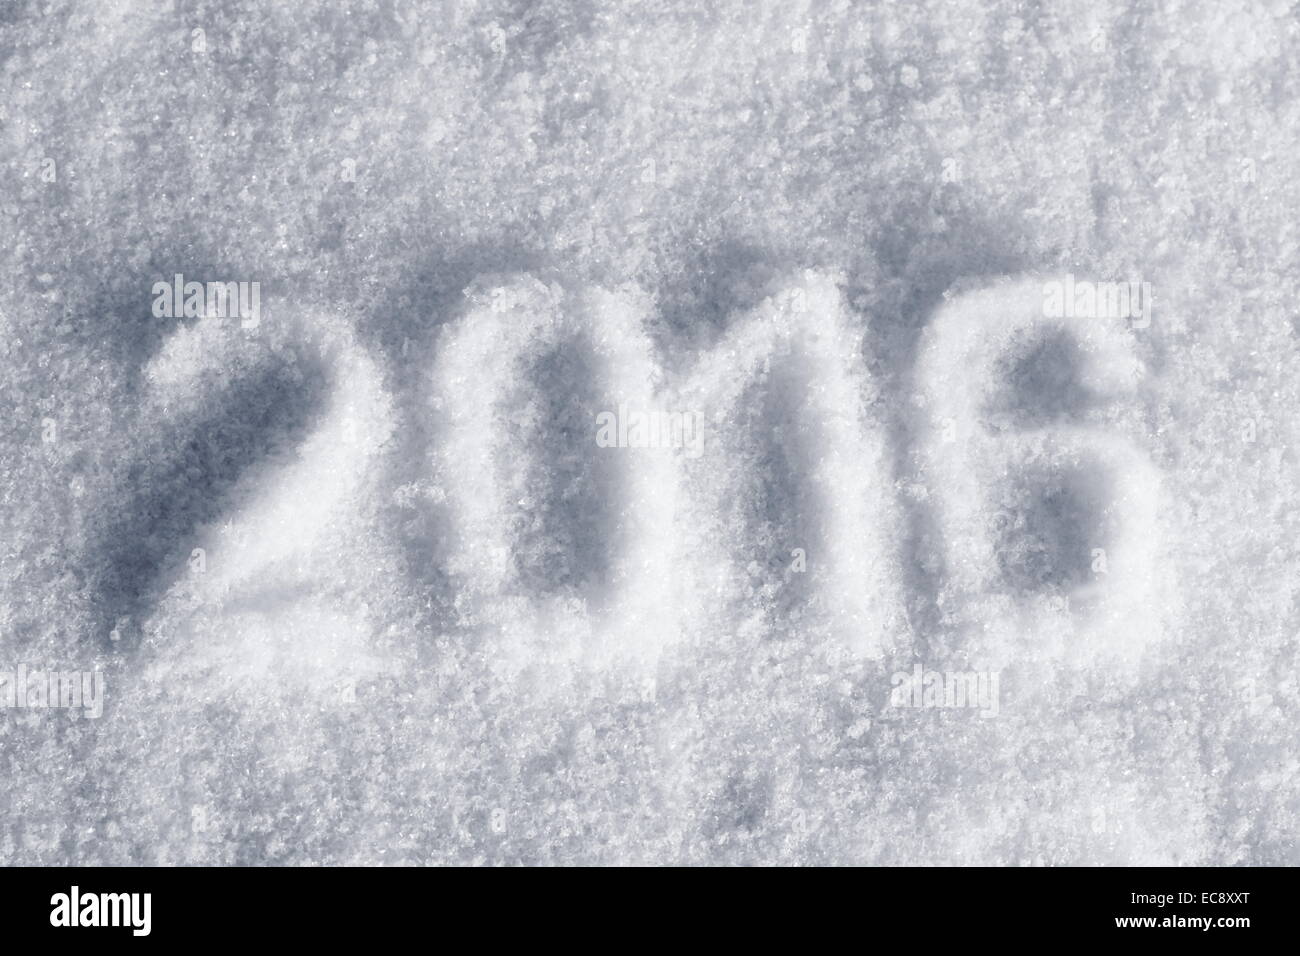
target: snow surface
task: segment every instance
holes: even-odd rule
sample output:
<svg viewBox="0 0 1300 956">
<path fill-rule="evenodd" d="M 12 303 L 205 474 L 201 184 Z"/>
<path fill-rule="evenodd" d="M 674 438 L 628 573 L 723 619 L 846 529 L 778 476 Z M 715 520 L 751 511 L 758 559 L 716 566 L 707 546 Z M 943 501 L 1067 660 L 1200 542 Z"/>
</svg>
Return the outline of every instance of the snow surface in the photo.
<svg viewBox="0 0 1300 956">
<path fill-rule="evenodd" d="M 1300 12 L 1290 0 L 972 2 L 480 0 L 2 0 L 0 11 L 0 666 L 103 671 L 105 713 L 0 709 L 0 863 L 730 863 L 1297 864 L 1300 826 L 1298 542 Z M 1042 283 L 1066 275 L 1152 284 L 1151 324 L 1041 319 Z M 152 285 L 172 278 L 261 282 L 261 320 L 154 318 Z M 594 416 L 619 406 L 702 415 L 704 450 L 596 447 Z M 893 707 L 890 675 L 928 669 L 1000 675 L 996 717 L 970 709 Z"/>
</svg>

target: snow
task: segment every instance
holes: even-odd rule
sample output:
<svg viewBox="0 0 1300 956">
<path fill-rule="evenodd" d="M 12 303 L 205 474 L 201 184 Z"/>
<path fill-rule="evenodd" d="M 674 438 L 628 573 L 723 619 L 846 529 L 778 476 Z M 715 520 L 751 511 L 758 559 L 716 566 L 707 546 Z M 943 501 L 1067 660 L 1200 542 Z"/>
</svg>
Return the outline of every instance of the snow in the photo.
<svg viewBox="0 0 1300 956">
<path fill-rule="evenodd" d="M 104 716 L 37 708 L 0 709 L 0 863 L 728 863 L 1295 864 L 1300 826 L 1296 580 L 1300 564 L 1297 144 L 1300 116 L 1295 5 L 1275 0 L 1053 5 L 803 2 L 284 0 L 19 0 L 0 9 L 0 667 L 104 673 Z M 179 273 L 195 281 L 260 282 L 261 320 L 154 318 L 152 286 Z M 1065 276 L 1151 284 L 1150 323 L 1045 314 L 1043 284 Z M 997 673 L 998 710 L 890 706 L 891 675 Z M 701 415 L 703 448 L 598 446 L 596 416 L 621 410 Z"/>
</svg>

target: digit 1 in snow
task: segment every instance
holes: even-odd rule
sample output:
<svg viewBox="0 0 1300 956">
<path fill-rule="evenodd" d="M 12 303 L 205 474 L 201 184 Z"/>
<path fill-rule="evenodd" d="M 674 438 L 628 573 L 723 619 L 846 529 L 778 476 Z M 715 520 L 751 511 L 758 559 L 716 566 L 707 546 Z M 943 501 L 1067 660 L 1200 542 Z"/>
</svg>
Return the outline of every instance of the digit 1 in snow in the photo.
<svg viewBox="0 0 1300 956">
<path fill-rule="evenodd" d="M 849 320 L 842 295 L 832 276 L 808 270 L 777 281 L 767 299 L 735 320 L 723 339 L 690 370 L 677 394 L 680 406 L 697 410 L 710 428 L 707 454 L 684 469 L 685 508 L 691 517 L 681 524 L 692 569 L 687 582 L 700 596 L 686 603 L 706 616 L 716 613 L 720 595 L 733 603 L 732 614 L 746 628 L 786 630 L 797 625 L 807 638 L 826 633 L 860 657 L 878 657 L 900 631 L 900 606 L 889 569 L 898 563 L 891 553 L 898 529 L 885 462 L 887 446 L 883 426 L 867 412 L 876 387 L 861 359 L 862 339 Z"/>
</svg>

